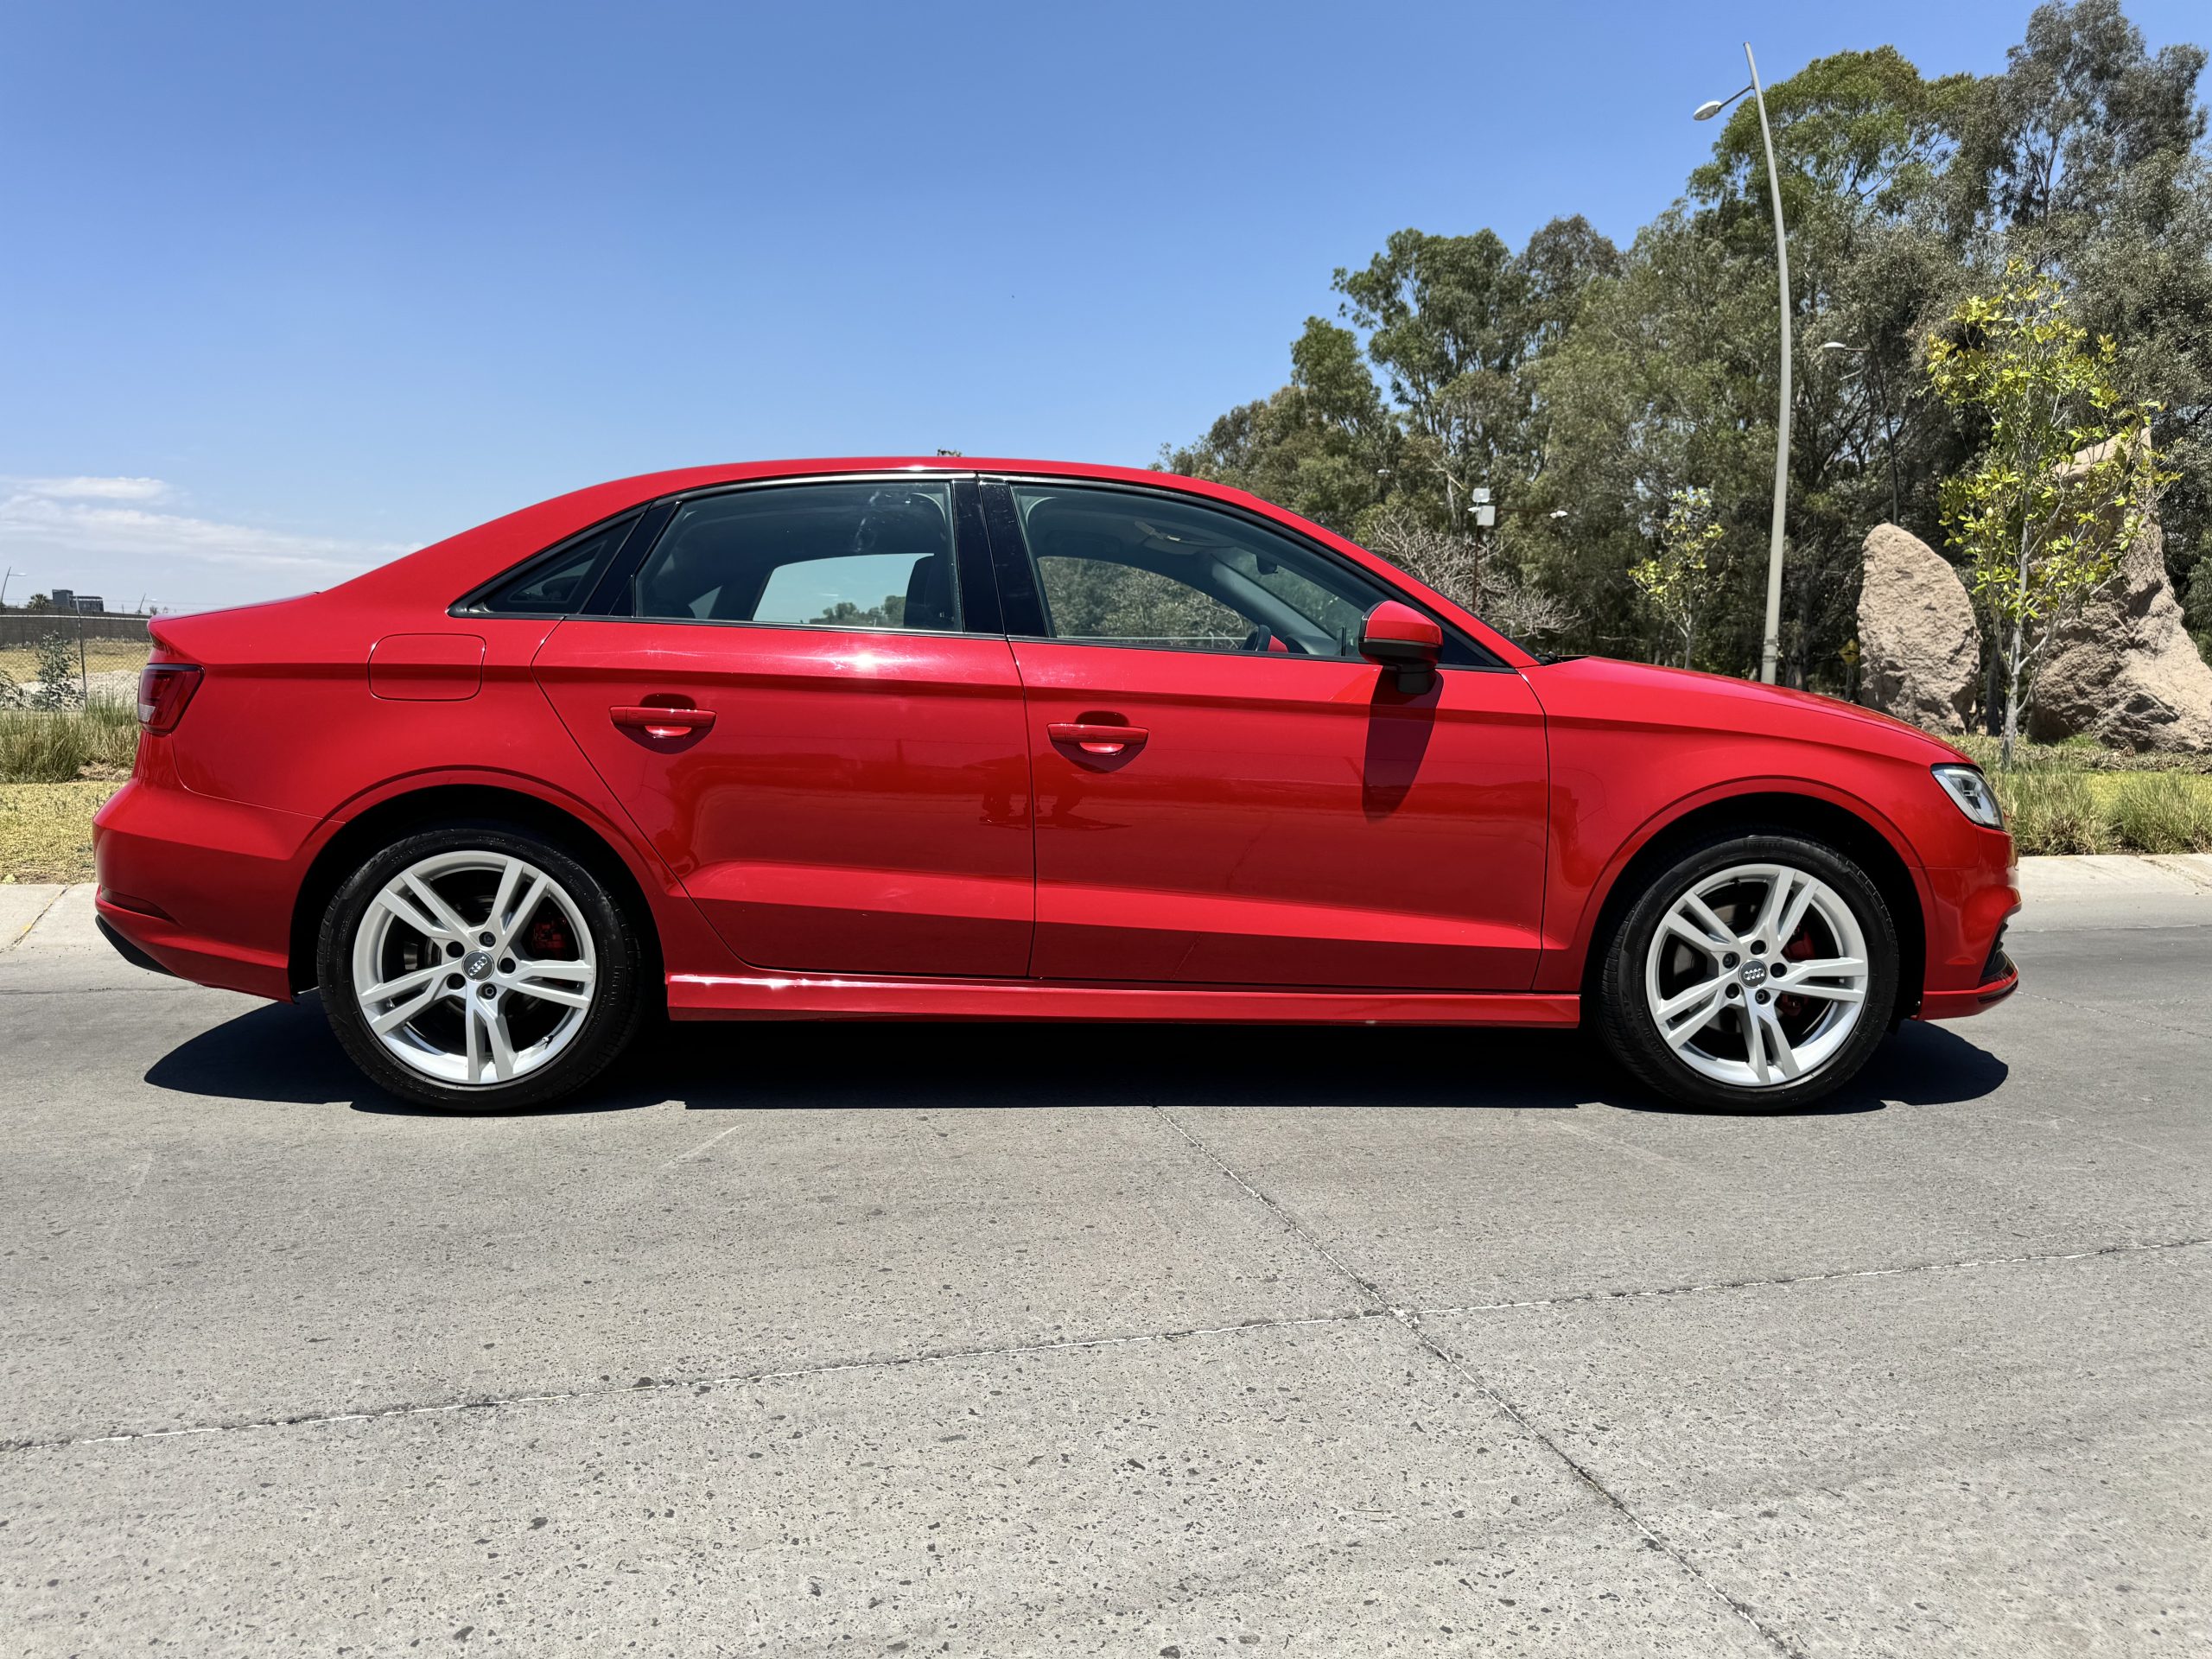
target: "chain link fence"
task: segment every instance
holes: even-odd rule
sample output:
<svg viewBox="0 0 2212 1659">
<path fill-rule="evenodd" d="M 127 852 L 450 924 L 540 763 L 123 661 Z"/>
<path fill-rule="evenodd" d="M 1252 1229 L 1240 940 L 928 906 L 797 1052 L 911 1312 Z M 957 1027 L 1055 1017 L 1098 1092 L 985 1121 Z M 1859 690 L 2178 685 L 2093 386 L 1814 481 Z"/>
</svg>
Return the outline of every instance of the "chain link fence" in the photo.
<svg viewBox="0 0 2212 1659">
<path fill-rule="evenodd" d="M 135 702 L 139 672 L 149 658 L 151 644 L 144 618 L 59 614 L 0 614 L 0 708 L 80 708 L 94 702 Z"/>
</svg>

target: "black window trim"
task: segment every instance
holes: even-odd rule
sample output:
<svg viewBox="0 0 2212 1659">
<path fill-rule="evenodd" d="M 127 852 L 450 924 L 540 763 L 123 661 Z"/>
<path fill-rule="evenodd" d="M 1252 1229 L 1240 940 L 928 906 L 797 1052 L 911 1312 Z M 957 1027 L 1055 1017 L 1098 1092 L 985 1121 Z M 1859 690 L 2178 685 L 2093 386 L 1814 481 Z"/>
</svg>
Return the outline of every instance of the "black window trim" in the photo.
<svg viewBox="0 0 2212 1659">
<path fill-rule="evenodd" d="M 1446 636 L 1476 655 L 1477 662 L 1440 664 L 1440 668 L 1456 671 L 1518 673 L 1480 641 L 1414 596 L 1325 544 L 1266 515 L 1186 490 L 1079 475 L 990 473 L 979 475 L 1009 638 L 1085 648 L 1150 651 L 1218 657 L 1243 654 L 1205 647 L 1065 639 L 1052 634 L 1040 579 L 1019 520 L 1010 486 L 1017 483 L 1094 489 L 1107 493 L 1145 496 L 1219 512 L 1286 538 L 1355 576 L 1389 589 L 1397 600 L 1433 620 Z M 1294 656 L 1269 660 L 1346 660 L 1338 658 L 1302 658 Z"/>
<path fill-rule="evenodd" d="M 448 615 L 520 617 L 547 621 L 576 620 L 824 632 L 864 632 L 940 638 L 1007 638 L 996 569 L 984 522 L 976 473 L 938 467 L 786 474 L 703 486 L 638 503 L 568 536 L 486 582 L 449 607 Z M 633 580 L 682 506 L 700 500 L 762 489 L 873 482 L 945 482 L 950 486 L 955 566 L 963 626 L 958 630 L 915 629 L 865 625 L 835 626 L 810 622 L 764 622 L 726 618 L 639 617 L 634 613 Z M 629 531 L 594 583 L 582 607 L 563 613 L 494 611 L 485 603 L 488 596 L 627 517 L 634 518 Z"/>
</svg>

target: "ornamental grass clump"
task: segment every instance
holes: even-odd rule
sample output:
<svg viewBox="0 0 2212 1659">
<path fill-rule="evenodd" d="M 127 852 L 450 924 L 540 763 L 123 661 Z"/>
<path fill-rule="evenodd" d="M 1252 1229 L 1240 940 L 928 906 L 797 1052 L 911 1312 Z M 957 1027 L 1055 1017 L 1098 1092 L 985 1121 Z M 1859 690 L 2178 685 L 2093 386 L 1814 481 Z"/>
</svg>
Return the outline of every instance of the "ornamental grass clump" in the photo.
<svg viewBox="0 0 2212 1659">
<path fill-rule="evenodd" d="M 86 776 L 122 777 L 132 765 L 139 730 L 133 705 L 98 698 L 88 707 L 76 709 L 0 709 L 0 783 L 45 783 L 73 781 Z"/>
<path fill-rule="evenodd" d="M 2119 779 L 2111 800 L 2111 816 L 2120 840 L 2127 850 L 2148 854 L 2177 854 L 2212 852 L 2212 780 L 2177 773 L 2153 773 L 2127 775 Z"/>
<path fill-rule="evenodd" d="M 2064 771 L 2018 769 L 1991 774 L 2018 853 L 2024 855 L 2098 854 L 2118 850 L 2116 828 L 2109 814 L 2101 806 L 2088 779 L 2082 773 Z"/>
</svg>

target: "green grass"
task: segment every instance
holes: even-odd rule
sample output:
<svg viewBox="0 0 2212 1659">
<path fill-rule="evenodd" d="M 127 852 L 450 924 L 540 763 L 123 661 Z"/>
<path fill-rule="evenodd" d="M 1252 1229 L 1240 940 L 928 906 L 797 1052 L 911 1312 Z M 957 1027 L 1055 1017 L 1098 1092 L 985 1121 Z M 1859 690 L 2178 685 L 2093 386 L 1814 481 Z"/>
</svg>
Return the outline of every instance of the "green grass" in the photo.
<svg viewBox="0 0 2212 1659">
<path fill-rule="evenodd" d="M 135 754 L 138 730 L 134 705 L 99 698 L 87 709 L 53 712 L 16 708 L 0 709 L 0 784 L 60 783 L 87 779 L 119 779 L 128 773 Z"/>
</svg>

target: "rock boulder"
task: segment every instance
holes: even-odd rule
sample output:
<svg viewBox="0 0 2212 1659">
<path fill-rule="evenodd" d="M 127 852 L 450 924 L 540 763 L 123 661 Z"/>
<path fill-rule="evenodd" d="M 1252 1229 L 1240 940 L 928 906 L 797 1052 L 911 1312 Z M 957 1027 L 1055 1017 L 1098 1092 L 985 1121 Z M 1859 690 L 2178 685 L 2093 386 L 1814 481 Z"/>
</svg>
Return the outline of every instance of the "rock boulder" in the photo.
<svg viewBox="0 0 2212 1659">
<path fill-rule="evenodd" d="M 1921 540 L 1897 525 L 1885 523 L 1872 529 L 1865 542 L 1863 581 L 1858 611 L 1859 641 L 1861 652 L 1861 701 L 1935 733 L 1961 734 L 1975 696 L 1980 663 L 1980 635 L 1967 593 L 1951 565 Z"/>
<path fill-rule="evenodd" d="M 2212 673 L 2191 639 L 2165 572 L 2162 531 L 2153 518 L 2129 547 L 2113 581 L 2057 633 L 2035 677 L 2029 698 L 2028 732 L 2041 741 L 2089 734 L 2110 747 L 2129 750 L 2202 753 L 2212 748 Z"/>
</svg>

